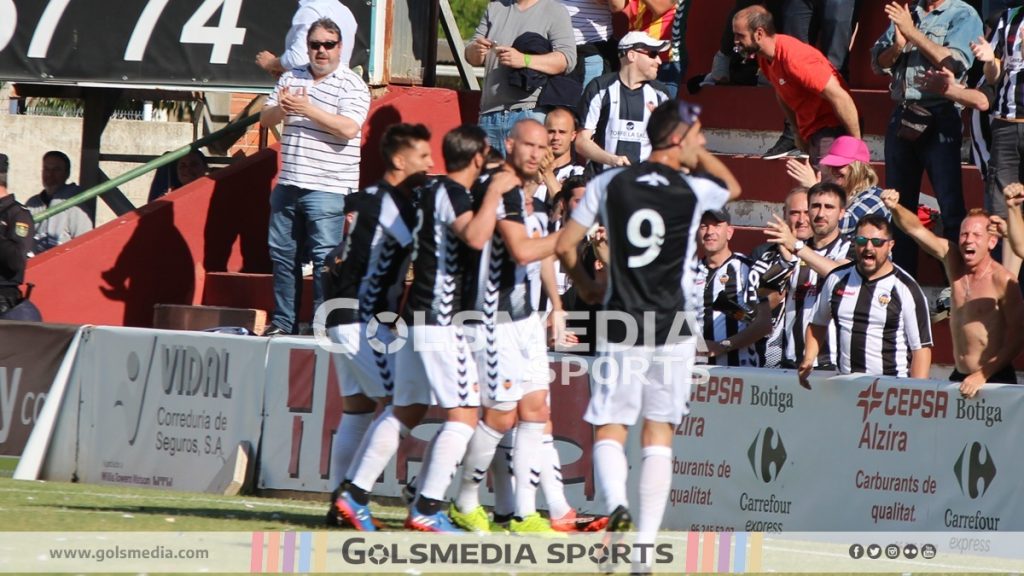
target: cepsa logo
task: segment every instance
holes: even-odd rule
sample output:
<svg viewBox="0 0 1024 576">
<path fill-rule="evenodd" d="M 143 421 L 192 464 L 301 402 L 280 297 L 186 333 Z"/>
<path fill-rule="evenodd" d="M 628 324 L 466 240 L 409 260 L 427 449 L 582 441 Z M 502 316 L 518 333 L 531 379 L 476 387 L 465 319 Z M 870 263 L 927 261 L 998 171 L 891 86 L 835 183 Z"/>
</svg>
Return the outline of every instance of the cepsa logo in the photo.
<svg viewBox="0 0 1024 576">
<path fill-rule="evenodd" d="M 866 422 L 871 415 L 876 409 L 881 408 L 886 416 L 896 416 L 928 418 L 946 418 L 949 401 L 948 392 L 940 390 L 915 388 L 892 387 L 884 389 L 879 388 L 879 379 L 875 379 L 868 388 L 858 393 L 858 400 L 856 405 L 863 410 L 862 422 Z"/>
</svg>

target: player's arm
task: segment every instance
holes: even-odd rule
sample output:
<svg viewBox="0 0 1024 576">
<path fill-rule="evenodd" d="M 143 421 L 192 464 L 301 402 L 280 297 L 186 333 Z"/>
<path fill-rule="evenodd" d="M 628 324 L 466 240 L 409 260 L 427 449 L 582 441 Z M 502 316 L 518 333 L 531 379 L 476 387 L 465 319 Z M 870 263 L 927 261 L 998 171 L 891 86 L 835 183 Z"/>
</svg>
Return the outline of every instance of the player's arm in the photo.
<svg viewBox="0 0 1024 576">
<path fill-rule="evenodd" d="M 893 222 L 908 235 L 926 252 L 930 255 L 945 262 L 946 257 L 950 251 L 950 245 L 949 241 L 936 235 L 922 225 L 917 215 L 908 210 L 899 203 L 899 192 L 892 189 L 887 189 L 882 192 L 881 198 L 884 204 L 891 212 Z"/>
<path fill-rule="evenodd" d="M 827 325 L 819 325 L 812 323 L 808 326 L 805 338 L 804 351 L 804 356 L 798 368 L 798 375 L 799 383 L 805 388 L 810 389 L 809 376 L 812 371 L 820 349 L 820 342 L 827 338 Z"/>
<path fill-rule="evenodd" d="M 821 95 L 827 101 L 831 104 L 837 116 L 847 133 L 856 138 L 860 139 L 860 128 L 857 109 L 850 93 L 844 89 L 837 79 L 833 75 L 828 81 Z"/>
<path fill-rule="evenodd" d="M 480 207 L 475 213 L 468 211 L 459 215 L 451 225 L 451 229 L 462 241 L 475 250 L 481 250 L 490 240 L 493 234 L 497 220 L 497 211 L 499 203 L 503 194 L 521 183 L 518 178 L 508 169 L 503 169 L 492 176 Z"/>
<path fill-rule="evenodd" d="M 560 230 L 541 238 L 530 238 L 523 223 L 504 219 L 497 222 L 497 229 L 505 243 L 510 254 L 517 264 L 524 266 L 530 263 L 544 259 L 554 254 L 554 249 L 561 232 Z"/>
</svg>

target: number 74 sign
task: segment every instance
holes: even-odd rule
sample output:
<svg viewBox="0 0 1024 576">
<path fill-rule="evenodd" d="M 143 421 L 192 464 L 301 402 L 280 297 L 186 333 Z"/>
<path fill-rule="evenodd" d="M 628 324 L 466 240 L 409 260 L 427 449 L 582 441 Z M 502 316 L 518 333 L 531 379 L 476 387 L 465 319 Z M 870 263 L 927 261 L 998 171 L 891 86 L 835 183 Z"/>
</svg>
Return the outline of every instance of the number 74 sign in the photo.
<svg viewBox="0 0 1024 576">
<path fill-rule="evenodd" d="M 264 49 L 280 54 L 297 3 L 292 2 L 257 0 L 58 0 L 0 0 L 0 79 L 26 82 L 101 82 L 110 84 L 215 88 L 272 88 L 274 80 L 254 63 L 255 54 Z M 342 0 L 352 11 L 358 22 L 370 22 L 370 8 L 365 1 Z M 357 34 L 352 66 L 366 62 L 366 35 Z"/>
</svg>

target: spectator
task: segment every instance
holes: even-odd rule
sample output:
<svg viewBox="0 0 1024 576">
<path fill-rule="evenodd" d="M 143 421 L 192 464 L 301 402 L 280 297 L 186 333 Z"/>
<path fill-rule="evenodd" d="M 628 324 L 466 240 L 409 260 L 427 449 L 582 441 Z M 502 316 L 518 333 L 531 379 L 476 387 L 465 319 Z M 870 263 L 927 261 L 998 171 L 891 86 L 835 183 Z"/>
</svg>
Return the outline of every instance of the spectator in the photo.
<svg viewBox="0 0 1024 576">
<path fill-rule="evenodd" d="M 8 192 L 7 181 L 9 160 L 6 154 L 0 154 L 0 319 L 24 299 L 20 287 L 24 280 L 24 274 L 32 244 L 34 224 L 30 212 L 15 199 L 14 195 Z"/>
<path fill-rule="evenodd" d="M 43 190 L 26 201 L 25 206 L 33 215 L 71 199 L 83 190 L 79 185 L 67 182 L 71 169 L 71 162 L 67 155 L 59 151 L 50 151 L 43 155 L 42 166 L 42 176 Z M 79 205 L 60 212 L 39 223 L 35 231 L 33 254 L 39 254 L 55 246 L 62 244 L 87 232 L 93 228 L 89 215 L 83 207 Z"/>
<path fill-rule="evenodd" d="M 583 118 L 582 129 L 576 141 L 576 150 L 580 156 L 589 161 L 592 170 L 598 173 L 606 167 L 628 166 L 646 160 L 653 150 L 646 131 L 648 119 L 656 106 L 669 99 L 669 94 L 664 84 L 656 80 L 659 53 L 668 49 L 668 42 L 655 39 L 642 32 L 630 32 L 619 41 L 620 70 L 597 78 L 586 86 L 579 109 Z"/>
<path fill-rule="evenodd" d="M 841 374 L 859 373 L 924 379 L 928 378 L 931 362 L 932 335 L 928 307 L 922 290 L 913 277 L 892 263 L 889 258 L 892 242 L 890 223 L 881 215 L 868 215 L 857 224 L 855 240 L 855 262 L 835 269 L 826 279 L 807 334 L 805 352 L 799 370 L 800 383 L 809 389 L 807 378 L 814 366 L 820 342 L 825 341 L 827 328 L 834 323 L 838 328 L 838 367 Z"/>
<path fill-rule="evenodd" d="M 181 187 L 209 173 L 208 160 L 200 150 L 194 150 L 178 160 L 173 166 L 165 165 L 157 170 L 150 188 L 150 194 L 147 201 L 151 202 L 163 196 L 170 191 Z"/>
<path fill-rule="evenodd" d="M 323 301 L 323 289 L 320 278 L 323 259 L 340 241 L 343 228 L 345 195 L 358 189 L 361 137 L 370 102 L 369 90 L 361 78 L 340 63 L 341 39 L 339 27 L 332 20 L 322 19 L 312 24 L 308 33 L 309 64 L 283 74 L 261 113 L 261 124 L 268 128 L 284 121 L 282 136 L 282 167 L 277 184 L 272 192 L 268 243 L 273 266 L 275 307 L 270 326 L 264 335 L 288 334 L 296 332 L 297 311 L 301 303 L 301 264 L 307 254 L 312 254 L 313 267 L 314 309 Z"/>
<path fill-rule="evenodd" d="M 505 155 L 505 144 L 512 126 L 521 118 L 528 117 L 544 122 L 544 115 L 535 111 L 541 87 L 528 91 L 511 85 L 513 72 L 521 70 L 539 72 L 546 75 L 558 75 L 571 72 L 576 65 L 576 48 L 570 19 L 565 7 L 553 0 L 492 0 L 487 6 L 471 42 L 465 47 L 465 58 L 474 66 L 484 66 L 486 73 L 480 104 L 480 125 L 487 133 L 492 147 Z M 552 44 L 552 51 L 545 54 L 525 54 L 511 46 L 521 35 L 533 32 L 545 38 Z"/>
<path fill-rule="evenodd" d="M 733 20 L 735 43 L 748 57 L 756 57 L 760 69 L 773 87 L 786 118 L 797 127 L 796 144 L 800 150 L 809 154 L 812 165 L 816 165 L 835 138 L 844 133 L 859 138 L 860 132 L 857 110 L 841 76 L 819 51 L 790 36 L 775 33 L 773 18 L 768 10 L 762 6 L 752 6 L 737 13 Z"/>
<path fill-rule="evenodd" d="M 982 34 L 982 24 L 977 12 L 962 0 L 922 0 L 912 5 L 912 9 L 892 1 L 884 7 L 891 24 L 872 48 L 872 65 L 877 73 L 891 75 L 890 95 L 897 104 L 889 121 L 885 142 L 886 184 L 900 192 L 901 203 L 913 212 L 917 210 L 923 172 L 927 172 L 940 205 L 946 238 L 955 241 L 965 211 L 960 172 L 960 158 L 963 126 L 960 112 L 953 103 L 939 95 L 922 92 L 919 83 L 929 68 L 940 67 L 950 69 L 959 81 L 963 80 L 974 59 L 969 43 Z M 913 276 L 917 269 L 917 247 L 897 229 L 893 253 L 894 261 Z"/>
<path fill-rule="evenodd" d="M 668 47 L 672 49 L 673 29 L 677 7 L 677 0 L 608 0 L 612 13 L 621 13 L 628 19 L 628 32 L 642 32 L 655 39 L 664 41 Z M 682 73 L 678 50 L 667 50 L 661 54 L 656 78 L 664 84 L 671 98 L 675 100 Z"/>
<path fill-rule="evenodd" d="M 788 251 L 771 242 L 766 242 L 752 250 L 753 270 L 758 276 L 757 283 L 759 298 L 767 298 L 772 312 L 772 332 L 759 348 L 762 367 L 777 368 L 782 364 L 786 342 L 785 335 L 786 319 L 785 310 L 789 284 L 796 262 Z M 812 239 L 813 233 L 808 215 L 808 189 L 802 186 L 791 189 L 784 201 L 784 216 L 786 224 L 797 239 L 806 243 Z"/>
<path fill-rule="evenodd" d="M 711 73 L 691 79 L 690 92 L 699 91 L 699 86 L 722 84 L 755 85 L 758 81 L 756 60 L 749 58 L 735 46 L 732 25 L 733 19 L 738 12 L 753 5 L 766 5 L 774 18 L 779 19 L 781 14 L 780 0 L 737 0 L 724 26 L 719 49 L 714 55 Z M 797 153 L 791 132 L 788 145 L 784 151 Z M 770 157 L 766 154 L 767 159 L 781 158 L 781 154 Z"/>
<path fill-rule="evenodd" d="M 760 303 L 756 286 L 751 283 L 751 260 L 744 255 L 731 251 L 729 244 L 733 234 L 730 215 L 725 209 L 707 211 L 702 216 L 696 237 L 706 257 L 699 262 L 695 281 L 697 318 L 707 350 L 708 362 L 715 365 L 755 367 L 760 365 L 756 343 L 768 335 L 771 329 L 771 312 L 767 299 Z"/>
<path fill-rule="evenodd" d="M 853 32 L 853 19 L 857 0 L 783 0 L 782 9 L 782 31 L 804 43 L 819 48 L 844 79 L 848 79 L 848 58 Z M 796 149 L 793 126 L 787 121 L 782 136 L 764 156 L 766 160 L 790 155 L 790 151 Z"/>
<path fill-rule="evenodd" d="M 820 174 L 816 174 L 808 163 L 793 159 L 787 160 L 787 172 L 802 186 L 810 187 L 819 181 L 832 182 L 840 185 L 847 191 L 848 201 L 845 213 L 840 223 L 840 234 L 847 235 L 852 234 L 861 218 L 870 214 L 879 214 L 891 221 L 891 216 L 881 200 L 881 188 L 877 186 L 878 177 L 870 163 L 870 154 L 866 143 L 862 140 L 847 136 L 841 136 L 834 141 L 827 154 L 819 163 L 822 169 Z"/>
<path fill-rule="evenodd" d="M 585 87 L 593 79 L 616 69 L 618 65 L 616 54 L 616 45 L 612 37 L 612 17 L 607 0 L 560 0 L 569 13 L 576 44 L 577 64 L 572 73 L 581 82 L 581 87 Z"/>
<path fill-rule="evenodd" d="M 989 230 L 990 218 L 982 209 L 972 209 L 961 223 L 958 244 L 937 236 L 922 226 L 916 215 L 902 207 L 897 190 L 886 190 L 882 197 L 893 212 L 893 220 L 926 252 L 942 261 L 948 280 L 952 286 L 950 329 L 956 366 L 949 380 L 961 383 L 960 392 L 972 398 L 985 383 L 992 382 L 1017 384 L 1013 361 L 1024 343 L 1019 326 L 1024 309 L 1017 278 L 991 257 L 991 252 L 999 239 Z M 1004 192 L 1011 210 L 1008 221 L 1011 245 L 1018 246 L 1024 231 L 1020 208 L 1024 195 L 1024 186 L 1013 182 Z"/>
<path fill-rule="evenodd" d="M 549 142 L 549 152 L 541 167 L 541 173 L 542 182 L 535 192 L 534 196 L 550 204 L 561 189 L 562 183 L 569 177 L 583 174 L 584 167 L 577 162 L 574 153 L 574 147 L 577 136 L 578 128 L 576 116 L 566 108 L 559 107 L 551 110 L 546 115 L 544 124 L 548 134 Z"/>
<path fill-rule="evenodd" d="M 317 21 L 325 18 L 334 21 L 341 30 L 340 40 L 342 45 L 340 59 L 341 66 L 351 68 L 351 57 L 353 52 L 358 25 L 351 11 L 340 0 L 298 0 L 299 8 L 293 17 L 291 25 L 285 39 L 285 50 L 279 58 L 267 50 L 259 52 L 255 63 L 276 78 L 289 70 L 302 67 L 310 63 L 306 44 L 309 28 Z"/>
<path fill-rule="evenodd" d="M 825 276 L 837 267 L 850 261 L 851 243 L 839 234 L 838 224 L 845 212 L 846 197 L 843 187 L 833 183 L 818 183 L 808 191 L 809 216 L 813 233 L 811 245 L 797 239 L 787 224 L 777 217 L 769 223 L 765 233 L 771 242 L 777 244 L 783 256 L 791 261 L 796 260 L 794 269 L 787 292 L 786 307 L 786 346 L 783 363 L 783 368 L 795 368 L 804 356 L 804 338 Z M 830 326 L 828 339 L 819 348 L 818 367 L 824 369 L 834 368 L 836 360 L 835 326 Z"/>
</svg>

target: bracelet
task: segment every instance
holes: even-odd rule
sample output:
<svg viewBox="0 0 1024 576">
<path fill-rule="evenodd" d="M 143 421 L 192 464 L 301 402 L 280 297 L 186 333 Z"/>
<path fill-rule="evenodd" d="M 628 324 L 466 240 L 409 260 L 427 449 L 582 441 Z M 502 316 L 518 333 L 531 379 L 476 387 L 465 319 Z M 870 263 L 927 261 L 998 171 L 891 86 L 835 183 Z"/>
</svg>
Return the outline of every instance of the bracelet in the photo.
<svg viewBox="0 0 1024 576">
<path fill-rule="evenodd" d="M 524 67 L 526 68 L 530 68 L 531 59 L 531 55 L 527 54 L 523 54 L 524 60 Z"/>
</svg>

